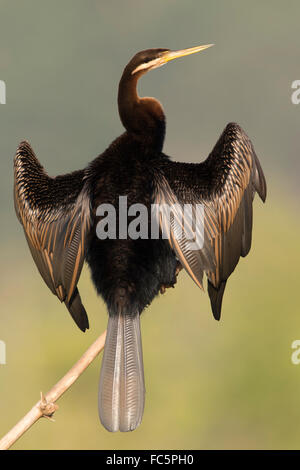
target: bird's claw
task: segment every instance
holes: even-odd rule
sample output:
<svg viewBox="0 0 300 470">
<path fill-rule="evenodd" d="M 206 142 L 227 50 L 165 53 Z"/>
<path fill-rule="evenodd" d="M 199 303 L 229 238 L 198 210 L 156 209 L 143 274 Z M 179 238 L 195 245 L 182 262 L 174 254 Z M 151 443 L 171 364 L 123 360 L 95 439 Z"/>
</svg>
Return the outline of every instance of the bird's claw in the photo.
<svg viewBox="0 0 300 470">
<path fill-rule="evenodd" d="M 163 294 L 165 293 L 167 288 L 174 288 L 175 286 L 174 282 L 173 284 L 162 284 L 160 288 L 160 293 Z"/>
<path fill-rule="evenodd" d="M 160 294 L 164 294 L 166 290 L 166 286 L 165 285 L 161 285 L 160 290 Z"/>
<path fill-rule="evenodd" d="M 175 276 L 177 277 L 179 273 L 183 268 L 182 266 L 178 261 L 177 263 L 175 272 Z"/>
<path fill-rule="evenodd" d="M 177 261 L 177 263 L 175 271 L 175 278 L 176 278 L 174 283 L 168 284 L 162 284 L 160 288 L 160 293 L 163 294 L 165 293 L 167 288 L 174 288 L 177 281 L 177 279 L 179 272 L 183 269 L 181 263 Z"/>
</svg>

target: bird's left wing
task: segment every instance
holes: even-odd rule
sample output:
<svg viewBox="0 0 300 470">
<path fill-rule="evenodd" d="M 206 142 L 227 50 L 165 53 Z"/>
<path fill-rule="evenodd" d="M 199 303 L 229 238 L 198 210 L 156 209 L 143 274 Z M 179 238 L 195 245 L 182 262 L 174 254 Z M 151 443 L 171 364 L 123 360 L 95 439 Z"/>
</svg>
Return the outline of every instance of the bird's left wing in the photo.
<svg viewBox="0 0 300 470">
<path fill-rule="evenodd" d="M 161 228 L 182 265 L 198 286 L 202 287 L 202 280 L 204 271 L 208 278 L 208 290 L 215 319 L 220 319 L 222 299 L 226 281 L 237 265 L 240 256 L 247 256 L 251 246 L 252 222 L 252 202 L 256 191 L 264 202 L 266 196 L 266 184 L 263 172 L 250 140 L 242 129 L 235 123 L 228 124 L 208 158 L 201 164 L 189 164 L 164 161 L 154 179 L 154 205 Z"/>
<path fill-rule="evenodd" d="M 19 146 L 14 161 L 14 193 L 15 209 L 19 220 L 23 226 L 25 234 L 31 253 L 41 275 L 50 289 L 67 307 L 74 320 L 80 329 L 84 331 L 89 326 L 86 312 L 82 304 L 77 285 L 83 264 L 86 244 L 86 238 L 90 228 L 90 209 L 88 193 L 85 183 L 84 172 L 80 170 L 70 174 L 52 178 L 48 176 L 39 162 L 28 142 L 22 142 Z"/>
</svg>

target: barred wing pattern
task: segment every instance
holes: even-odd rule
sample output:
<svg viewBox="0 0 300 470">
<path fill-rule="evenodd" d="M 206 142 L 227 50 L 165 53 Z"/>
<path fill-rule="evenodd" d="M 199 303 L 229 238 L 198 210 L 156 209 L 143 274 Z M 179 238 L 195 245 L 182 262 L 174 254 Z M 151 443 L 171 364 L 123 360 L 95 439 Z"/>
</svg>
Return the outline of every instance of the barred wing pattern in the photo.
<svg viewBox="0 0 300 470">
<path fill-rule="evenodd" d="M 207 270 L 213 270 L 215 267 L 215 257 L 210 248 L 213 238 L 217 236 L 217 221 L 215 215 L 210 206 L 203 201 L 202 207 L 205 224 L 201 223 L 201 227 L 195 225 L 197 214 L 196 202 L 194 201 L 190 204 L 191 201 L 185 199 L 185 204 L 188 210 L 184 206 L 184 200 L 173 191 L 164 175 L 160 174 L 159 178 L 156 179 L 154 194 L 154 212 L 155 220 L 158 222 L 162 232 L 163 238 L 168 238 L 171 246 L 175 252 L 178 259 L 190 276 L 199 287 L 203 290 L 203 273 Z M 191 243 L 196 243 L 196 234 L 201 249 L 191 250 Z M 194 239 L 190 236 L 194 233 L 195 235 Z"/>
<path fill-rule="evenodd" d="M 74 320 L 80 329 L 84 331 L 89 327 L 87 315 L 81 300 L 77 286 L 83 264 L 86 244 L 86 238 L 90 228 L 90 208 L 88 192 L 84 182 L 84 171 L 77 171 L 71 174 L 52 178 L 48 176 L 36 157 L 29 143 L 24 141 L 19 146 L 14 161 L 14 195 L 15 207 L 18 218 L 23 227 L 31 253 L 40 273 L 50 290 L 65 304 Z"/>
<path fill-rule="evenodd" d="M 162 166 L 160 178 L 156 180 L 154 195 L 155 204 L 202 204 L 204 211 L 204 242 L 202 248 L 192 251 L 187 248 L 187 238 L 175 239 L 174 224 L 171 220 L 171 232 L 169 241 L 178 258 L 185 269 L 198 285 L 202 286 L 202 276 L 204 271 L 208 278 L 208 291 L 211 302 L 213 314 L 216 319 L 220 319 L 222 299 L 227 279 L 235 268 L 241 256 L 247 256 L 251 246 L 252 224 L 252 203 L 256 191 L 264 202 L 266 198 L 266 181 L 261 167 L 250 140 L 240 126 L 234 123 L 229 123 L 225 129 L 210 155 L 202 164 L 191 164 L 167 162 Z M 162 210 L 159 224 L 163 228 L 165 222 Z"/>
</svg>

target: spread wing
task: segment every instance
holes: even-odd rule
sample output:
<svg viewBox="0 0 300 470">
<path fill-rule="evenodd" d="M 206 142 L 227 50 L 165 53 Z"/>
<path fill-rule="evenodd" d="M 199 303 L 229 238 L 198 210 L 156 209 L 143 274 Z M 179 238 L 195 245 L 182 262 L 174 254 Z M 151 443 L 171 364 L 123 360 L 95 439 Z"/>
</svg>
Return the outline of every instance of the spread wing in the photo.
<svg viewBox="0 0 300 470">
<path fill-rule="evenodd" d="M 201 164 L 187 164 L 168 161 L 162 165 L 156 178 L 154 192 L 154 202 L 159 208 L 158 217 L 161 228 L 168 238 L 171 245 L 182 265 L 197 284 L 201 288 L 204 271 L 208 278 L 208 290 L 215 319 L 220 319 L 222 299 L 227 279 L 235 268 L 241 256 L 247 256 L 251 246 L 252 224 L 252 203 L 256 191 L 264 202 L 266 195 L 266 181 L 261 167 L 251 142 L 241 127 L 234 123 L 230 123 L 226 127 L 208 158 Z M 169 219 L 163 207 L 174 207 Z"/>
<path fill-rule="evenodd" d="M 87 315 L 81 300 L 77 286 L 84 259 L 86 239 L 90 226 L 90 210 L 88 192 L 84 182 L 84 171 L 79 171 L 54 178 L 48 176 L 39 162 L 28 142 L 22 142 L 19 146 L 14 161 L 14 191 L 15 209 L 19 220 L 23 227 L 31 253 L 41 275 L 50 289 L 66 306 L 79 328 L 84 331 L 89 327 Z"/>
</svg>

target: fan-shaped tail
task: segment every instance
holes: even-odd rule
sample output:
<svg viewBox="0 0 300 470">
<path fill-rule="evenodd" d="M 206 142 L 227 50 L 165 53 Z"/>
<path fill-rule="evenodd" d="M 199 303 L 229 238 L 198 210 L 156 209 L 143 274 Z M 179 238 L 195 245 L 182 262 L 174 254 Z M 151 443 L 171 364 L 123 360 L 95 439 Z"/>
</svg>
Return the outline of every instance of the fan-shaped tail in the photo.
<svg viewBox="0 0 300 470">
<path fill-rule="evenodd" d="M 122 431 L 122 432 L 131 431 L 137 428 L 141 422 L 143 416 L 145 393 L 143 359 L 140 326 L 140 314 L 124 314 L 121 313 L 109 316 L 106 340 L 100 376 L 98 404 L 99 410 L 99 415 L 101 422 L 106 429 L 111 432 Z"/>
</svg>

